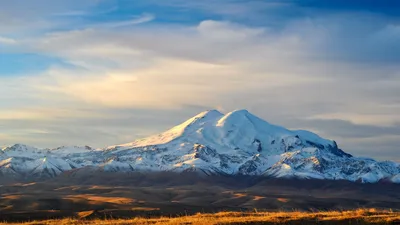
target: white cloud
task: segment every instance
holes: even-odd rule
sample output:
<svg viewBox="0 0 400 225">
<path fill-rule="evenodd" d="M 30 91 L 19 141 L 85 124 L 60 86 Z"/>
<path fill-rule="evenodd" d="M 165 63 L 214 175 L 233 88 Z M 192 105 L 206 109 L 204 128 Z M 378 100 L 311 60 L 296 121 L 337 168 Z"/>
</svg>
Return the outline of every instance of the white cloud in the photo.
<svg viewBox="0 0 400 225">
<path fill-rule="evenodd" d="M 233 42 L 231 41 L 241 42 L 258 36 L 263 34 L 265 30 L 262 28 L 249 28 L 245 26 L 240 26 L 240 25 L 228 22 L 222 22 L 210 20 L 206 20 L 201 22 L 198 26 L 197 29 L 201 35 L 205 38 L 209 38 L 215 41 L 224 41 Z"/>
<path fill-rule="evenodd" d="M 299 123 L 292 119 L 316 118 L 321 119 L 343 119 L 361 124 L 392 125 L 400 121 L 395 103 L 400 83 L 397 77 L 398 66 L 386 67 L 362 65 L 327 59 L 319 49 L 330 37 L 327 29 L 304 21 L 291 24 L 279 31 L 227 22 L 207 20 L 195 26 L 156 26 L 146 27 L 136 26 L 116 32 L 104 26 L 64 32 L 52 33 L 25 41 L 24 45 L 30 51 L 59 57 L 80 68 L 51 68 L 42 74 L 27 76 L 23 79 L 0 78 L 1 100 L 5 108 L 17 112 L 14 117 L 7 110 L 0 114 L 0 122 L 5 121 L 11 126 L 22 120 L 29 120 L 33 129 L 35 124 L 43 130 L 57 130 L 61 134 L 53 134 L 53 142 L 62 141 L 64 136 L 54 124 L 69 118 L 62 132 L 71 132 L 71 141 L 96 143 L 98 136 L 108 136 L 101 145 L 130 141 L 132 127 L 153 127 L 144 133 L 160 131 L 205 108 L 222 108 L 227 111 L 239 108 L 247 108 L 271 122 L 298 128 Z M 78 124 L 95 117 L 100 120 L 112 119 L 122 115 L 124 119 L 131 118 L 120 112 L 128 109 L 132 113 L 145 109 L 154 116 L 158 110 L 166 113 L 149 118 L 145 122 L 136 120 L 128 124 L 112 121 L 107 125 L 111 130 L 104 127 L 89 128 L 82 125 L 80 129 L 86 133 L 91 132 L 84 139 L 70 130 L 73 123 Z M 339 137 L 338 142 L 347 143 L 349 148 L 354 146 L 355 140 Z M 390 75 L 385 81 L 377 82 L 375 78 L 381 76 L 382 71 Z M 158 127 L 160 117 L 167 118 L 174 122 L 164 121 L 162 128 Z M 134 23 L 149 21 L 153 18 L 145 16 Z M 53 118 L 50 122 L 40 125 L 44 118 Z M 182 109 L 183 113 L 178 115 L 175 109 Z M 322 130 L 329 137 L 330 131 Z M 122 139 L 123 133 L 130 133 Z M 135 128 L 135 132 L 140 132 L 140 128 Z M 85 106 L 92 110 L 84 111 Z M 359 79 L 366 76 L 370 79 Z M 26 135 L 23 140 L 29 140 Z"/>
<path fill-rule="evenodd" d="M 0 36 L 0 46 L 1 44 L 8 45 L 13 45 L 17 43 L 17 41 L 13 39 L 5 37 Z"/>
<path fill-rule="evenodd" d="M 111 28 L 124 27 L 128 26 L 137 25 L 153 21 L 156 17 L 152 14 L 143 14 L 141 15 L 136 17 L 132 19 L 128 20 L 113 22 L 103 23 L 96 25 L 90 27 L 97 28 Z"/>
</svg>

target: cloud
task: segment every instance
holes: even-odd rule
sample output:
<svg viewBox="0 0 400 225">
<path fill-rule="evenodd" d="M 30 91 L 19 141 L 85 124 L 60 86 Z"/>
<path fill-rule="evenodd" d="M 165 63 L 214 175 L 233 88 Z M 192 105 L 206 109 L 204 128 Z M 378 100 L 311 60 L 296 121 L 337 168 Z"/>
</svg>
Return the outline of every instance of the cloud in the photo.
<svg viewBox="0 0 400 225">
<path fill-rule="evenodd" d="M 92 28 L 103 28 L 101 29 L 108 28 L 114 28 L 123 27 L 141 24 L 143 23 L 147 23 L 152 21 L 156 18 L 154 15 L 150 14 L 143 14 L 141 15 L 129 20 L 114 22 L 103 23 L 95 25 L 88 25 Z"/>
<path fill-rule="evenodd" d="M 17 43 L 17 41 L 13 39 L 0 36 L 0 45 L 13 45 Z"/>
<path fill-rule="evenodd" d="M 54 76 L 44 77 L 44 79 L 53 79 L 51 83 L 45 85 L 40 84 L 36 87 L 39 89 L 64 94 L 91 104 L 98 104 L 110 107 L 136 107 L 159 108 L 169 108 L 178 107 L 183 103 L 211 98 L 207 95 L 199 95 L 199 93 L 212 91 L 211 87 L 204 86 L 204 76 L 209 76 L 206 72 L 213 71 L 217 71 L 213 65 L 204 65 L 191 62 L 171 61 L 157 63 L 150 68 L 129 72 L 130 71 L 118 72 L 109 72 L 104 74 L 88 75 L 84 77 L 78 76 L 68 73 L 60 73 Z M 189 74 L 183 71 L 194 71 Z"/>
<path fill-rule="evenodd" d="M 0 14 L 0 34 L 8 34 L 12 33 L 16 36 L 22 36 L 34 31 L 36 33 L 40 31 L 64 27 L 71 21 L 51 20 L 51 16 L 58 13 L 62 13 L 74 11 L 83 11 L 99 4 L 102 1 L 94 0 L 87 0 L 55 1 L 38 0 L 30 1 L 17 0 L 13 1 L 4 1 L 1 3 Z"/>
<path fill-rule="evenodd" d="M 211 108 L 222 108 L 225 112 L 239 108 L 246 108 L 270 122 L 297 129 L 310 129 L 328 138 L 336 139 L 343 149 L 357 155 L 382 156 L 381 159 L 396 158 L 400 106 L 399 93 L 400 80 L 399 65 L 398 25 L 383 8 L 377 13 L 368 12 L 367 8 L 357 5 L 347 8 L 337 5 L 330 10 L 326 3 L 283 1 L 250 1 L 247 5 L 240 1 L 219 2 L 213 1 L 186 1 L 181 7 L 176 1 L 141 3 L 165 5 L 180 10 L 181 15 L 193 15 L 190 23 L 171 23 L 173 15 L 145 9 L 152 14 L 142 14 L 136 11 L 128 15 L 107 15 L 99 20 L 75 21 L 66 16 L 53 22 L 46 19 L 47 15 L 57 13 L 102 11 L 91 9 L 101 3 L 94 1 L 85 5 L 62 7 L 56 4 L 29 15 L 33 21 L 49 25 L 44 27 L 57 27 L 60 22 L 65 23 L 60 29 L 14 37 L 18 45 L 8 47 L 7 51 L 28 52 L 60 59 L 65 63 L 51 64 L 41 71 L 12 77 L 0 77 L 0 127 L 7 128 L 3 142 L 10 144 L 16 141 L 46 147 L 62 144 L 89 144 L 98 147 L 131 141 L 135 138 L 162 131 L 203 110 Z M 375 149 L 383 149 L 384 155 Z M 126 6 L 122 4 L 117 11 Z M 25 23 L 27 17 L 21 16 Z"/>
<path fill-rule="evenodd" d="M 322 130 L 323 130 L 327 133 L 336 137 L 347 138 L 378 138 L 384 136 L 389 136 L 393 135 L 396 136 L 400 136 L 400 125 L 396 124 L 388 126 L 370 125 L 362 124 L 355 124 L 351 122 L 345 120 L 333 119 L 316 119 L 312 120 L 307 120 L 303 122 L 308 125 L 305 126 L 317 127 Z"/>
<path fill-rule="evenodd" d="M 97 15 L 108 14 L 118 10 L 118 6 L 114 6 L 112 7 L 100 10 L 94 10 L 96 11 L 91 10 L 83 11 L 84 10 L 76 11 L 66 11 L 52 14 L 52 15 L 57 16 L 66 17 L 85 16 L 92 16 Z"/>
<path fill-rule="evenodd" d="M 240 26 L 240 25 L 228 22 L 224 22 L 209 20 L 207 20 L 200 23 L 197 28 L 198 32 L 204 37 L 219 41 L 232 41 L 239 42 L 253 38 L 264 33 L 264 29 L 260 28 L 249 28 L 245 26 Z"/>
<path fill-rule="evenodd" d="M 282 77 L 283 71 L 279 71 L 281 57 L 290 60 L 293 49 L 288 48 L 301 48 L 298 41 L 267 35 L 263 29 L 247 27 L 227 22 L 209 21 L 204 21 L 195 27 L 182 27 L 173 32 L 168 31 L 161 27 L 156 30 L 139 29 L 133 32 L 126 32 L 122 31 L 117 34 L 100 30 L 86 30 L 53 34 L 38 42 L 31 44 L 39 51 L 55 54 L 66 59 L 68 62 L 97 72 L 73 71 L 52 69 L 40 78 L 44 81 L 38 83 L 37 89 L 51 91 L 69 96 L 87 103 L 99 104 L 111 107 L 132 107 L 136 106 L 154 108 L 177 107 L 193 102 L 205 102 L 214 106 L 219 104 L 215 96 L 249 89 L 282 88 L 304 83 L 310 84 L 320 82 L 324 80 L 309 76 L 305 72 L 303 76 L 287 73 Z M 99 61 L 104 61 L 105 67 L 97 66 Z M 265 73 L 265 65 L 269 66 L 271 72 Z M 289 52 L 282 51 L 285 45 Z M 271 62 L 264 62 L 268 57 Z M 242 74 L 248 74 L 245 78 Z"/>
</svg>

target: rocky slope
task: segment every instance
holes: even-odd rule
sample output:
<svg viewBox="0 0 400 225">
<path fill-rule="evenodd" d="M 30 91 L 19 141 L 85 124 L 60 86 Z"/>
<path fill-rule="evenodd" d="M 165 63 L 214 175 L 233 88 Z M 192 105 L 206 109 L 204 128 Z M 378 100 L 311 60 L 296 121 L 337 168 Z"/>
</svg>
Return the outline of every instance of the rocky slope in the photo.
<svg viewBox="0 0 400 225">
<path fill-rule="evenodd" d="M 216 110 L 212 110 L 201 113 L 181 124 L 163 133 L 126 144 L 113 146 L 103 149 L 93 149 L 89 147 L 62 147 L 55 149 L 39 149 L 19 144 L 5 148 L 0 153 L 0 176 L 20 178 L 43 178 L 56 176 L 63 172 L 75 169 L 86 170 L 123 172 L 138 171 L 172 171 L 180 173 L 185 171 L 196 172 L 206 175 L 216 174 L 269 176 L 283 178 L 346 180 L 361 182 L 377 182 L 382 180 L 400 183 L 400 164 L 391 161 L 378 162 L 372 159 L 354 157 L 340 149 L 335 141 L 324 139 L 313 133 L 301 130 L 290 130 L 269 123 L 253 115 L 245 110 L 237 110 L 224 115 Z"/>
</svg>

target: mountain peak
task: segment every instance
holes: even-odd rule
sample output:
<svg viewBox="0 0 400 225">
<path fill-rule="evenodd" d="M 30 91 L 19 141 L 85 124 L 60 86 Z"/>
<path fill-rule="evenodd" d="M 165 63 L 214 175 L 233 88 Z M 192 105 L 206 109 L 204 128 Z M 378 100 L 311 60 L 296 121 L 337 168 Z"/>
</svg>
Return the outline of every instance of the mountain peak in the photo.
<svg viewBox="0 0 400 225">
<path fill-rule="evenodd" d="M 191 127 L 196 124 L 201 126 L 208 122 L 215 120 L 225 115 L 223 114 L 217 110 L 208 110 L 200 113 L 195 116 L 176 126 L 169 130 L 170 131 L 177 131 L 181 133 L 182 133 L 188 129 L 190 127 Z"/>
<path fill-rule="evenodd" d="M 341 150 L 335 142 L 323 138 L 309 131 L 297 130 L 291 130 L 269 123 L 245 110 L 245 109 L 231 111 L 225 115 L 216 110 L 207 110 L 162 133 L 123 145 L 112 146 L 95 152 L 92 148 L 62 147 L 53 150 L 37 149 L 28 146 L 18 145 L 8 147 L 5 152 L 0 152 L 0 174 L 30 174 L 30 176 L 44 176 L 53 177 L 72 168 L 100 168 L 105 171 L 125 172 L 136 171 L 167 171 L 182 172 L 190 170 L 207 174 L 254 175 L 261 176 L 309 178 L 358 181 L 365 182 L 376 182 L 386 179 L 399 183 L 400 165 L 395 163 L 387 162 L 377 162 L 373 160 L 354 157 Z"/>
<path fill-rule="evenodd" d="M 222 113 L 215 109 L 209 109 L 211 110 L 207 110 L 200 113 L 195 116 L 196 117 L 212 116 L 216 115 L 218 116 L 223 115 Z"/>
<path fill-rule="evenodd" d="M 167 143 L 172 141 L 183 136 L 187 132 L 198 129 L 214 121 L 223 116 L 223 114 L 217 110 L 208 110 L 202 112 L 180 124 L 160 134 L 155 135 L 126 144 L 120 145 L 118 146 L 129 147 L 136 147 L 152 145 L 158 145 Z M 110 148 L 115 147 L 114 145 Z"/>
<path fill-rule="evenodd" d="M 243 109 L 236 109 L 238 110 L 234 110 L 225 114 L 226 117 L 257 117 L 248 111 L 249 110 Z"/>
<path fill-rule="evenodd" d="M 31 146 L 26 145 L 17 143 L 18 144 L 15 144 L 11 146 L 6 147 L 1 150 L 5 151 L 23 151 L 36 150 L 36 148 Z"/>
<path fill-rule="evenodd" d="M 237 114 L 246 115 L 251 114 L 248 110 L 244 109 L 239 109 L 235 110 L 229 113 L 233 114 Z"/>
<path fill-rule="evenodd" d="M 219 117 L 221 117 L 225 114 L 223 114 L 217 110 L 213 109 L 211 110 L 207 110 L 202 112 L 191 118 L 179 125 L 178 126 L 184 125 L 186 124 L 190 124 L 200 119 L 213 119 Z"/>
<path fill-rule="evenodd" d="M 226 114 L 217 122 L 216 126 L 220 127 L 228 125 L 238 126 L 243 125 L 243 124 L 245 121 L 250 122 L 248 118 L 250 117 L 248 116 L 252 116 L 247 110 L 241 109 L 243 110 L 235 110 Z"/>
</svg>

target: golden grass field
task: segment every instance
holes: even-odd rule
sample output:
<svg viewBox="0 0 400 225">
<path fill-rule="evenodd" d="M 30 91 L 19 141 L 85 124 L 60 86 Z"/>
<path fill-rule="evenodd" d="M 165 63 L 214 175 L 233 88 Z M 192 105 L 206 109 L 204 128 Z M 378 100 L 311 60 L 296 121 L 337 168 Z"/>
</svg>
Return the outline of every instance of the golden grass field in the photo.
<svg viewBox="0 0 400 225">
<path fill-rule="evenodd" d="M 153 218 L 114 219 L 97 220 L 99 219 L 89 220 L 84 218 L 92 213 L 90 211 L 82 212 L 75 218 L 70 218 L 57 220 L 35 221 L 23 223 L 26 225 L 37 225 L 41 224 L 58 225 L 76 224 L 80 225 L 89 224 L 100 224 L 107 225 L 112 224 L 121 225 L 125 224 L 140 225 L 187 225 L 191 224 L 196 225 L 205 225 L 228 224 L 232 225 L 247 224 L 360 224 L 400 224 L 400 212 L 394 212 L 390 210 L 362 209 L 356 209 L 358 210 L 344 211 L 314 212 L 257 212 L 255 209 L 255 212 L 221 212 L 213 214 L 205 214 L 199 213 L 194 215 L 171 218 L 167 217 Z M 11 224 L 18 224 L 16 223 L 8 223 Z"/>
<path fill-rule="evenodd" d="M 296 180 L 271 179 L 247 177 L 197 177 L 193 174 L 182 174 L 178 176 L 169 173 L 129 174 L 102 173 L 77 176 L 58 177 L 48 180 L 32 182 L 11 182 L 0 185 L 0 222 L 34 224 L 137 224 L 286 224 L 400 224 L 400 189 L 398 184 L 383 183 L 379 184 L 361 184 L 343 181 Z"/>
</svg>

